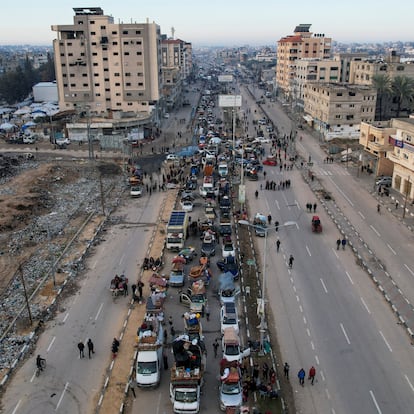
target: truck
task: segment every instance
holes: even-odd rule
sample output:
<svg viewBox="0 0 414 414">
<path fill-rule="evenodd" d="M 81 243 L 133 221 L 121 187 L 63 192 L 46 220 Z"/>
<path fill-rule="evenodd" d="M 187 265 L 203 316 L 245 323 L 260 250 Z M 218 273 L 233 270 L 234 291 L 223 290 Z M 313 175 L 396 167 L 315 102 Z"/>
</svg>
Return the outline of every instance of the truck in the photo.
<svg viewBox="0 0 414 414">
<path fill-rule="evenodd" d="M 183 335 L 174 340 L 172 346 L 175 361 L 170 373 L 170 399 L 173 406 L 173 412 L 177 414 L 198 414 L 200 409 L 200 402 L 201 388 L 203 384 L 203 377 L 205 369 L 206 359 L 205 347 L 201 346 L 198 339 L 190 341 L 189 336 Z"/>
<path fill-rule="evenodd" d="M 183 316 L 184 326 L 184 330 L 187 335 L 189 335 L 198 334 L 200 338 L 202 335 L 202 327 L 201 322 L 199 317 L 197 317 L 197 314 L 193 313 L 186 312 Z"/>
<path fill-rule="evenodd" d="M 184 248 L 184 244 L 187 236 L 188 222 L 188 216 L 187 212 L 183 211 L 172 211 L 170 218 L 167 225 L 166 232 L 167 233 L 166 248 L 169 250 L 174 250 L 178 251 Z"/>
<path fill-rule="evenodd" d="M 142 323 L 137 331 L 137 348 L 136 373 L 136 381 L 138 386 L 143 388 L 156 387 L 160 384 L 161 374 L 162 348 L 164 334 L 162 325 L 156 316 L 146 314 Z"/>
<path fill-rule="evenodd" d="M 267 220 L 265 216 L 260 213 L 257 213 L 255 217 L 253 222 L 256 236 L 265 237 L 267 229 Z"/>
<path fill-rule="evenodd" d="M 190 308 L 190 313 L 199 313 L 204 317 L 204 310 L 207 303 L 207 298 L 206 293 L 205 284 L 203 280 L 198 280 L 193 282 L 191 288 L 187 288 L 187 292 L 181 292 L 179 298 L 180 303 L 184 304 Z"/>
</svg>

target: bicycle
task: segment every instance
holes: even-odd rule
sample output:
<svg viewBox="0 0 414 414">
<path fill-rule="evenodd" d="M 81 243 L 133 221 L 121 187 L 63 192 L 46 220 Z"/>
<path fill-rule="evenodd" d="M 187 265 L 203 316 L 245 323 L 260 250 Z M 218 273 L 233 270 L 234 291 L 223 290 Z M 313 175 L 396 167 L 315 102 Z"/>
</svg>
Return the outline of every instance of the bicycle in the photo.
<svg viewBox="0 0 414 414">
<path fill-rule="evenodd" d="M 41 359 L 40 361 L 40 365 L 41 366 L 37 365 L 36 372 L 36 376 L 37 378 L 40 374 L 42 370 L 43 371 L 46 367 L 46 361 L 45 359 Z"/>
</svg>

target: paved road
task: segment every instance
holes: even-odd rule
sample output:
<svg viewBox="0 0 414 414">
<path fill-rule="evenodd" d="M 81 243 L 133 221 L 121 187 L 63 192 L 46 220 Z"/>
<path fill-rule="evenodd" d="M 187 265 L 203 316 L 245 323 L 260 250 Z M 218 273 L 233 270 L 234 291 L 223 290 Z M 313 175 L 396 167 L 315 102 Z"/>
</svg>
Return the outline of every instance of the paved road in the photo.
<svg viewBox="0 0 414 414">
<path fill-rule="evenodd" d="M 145 197 L 133 200 L 115 214 L 120 220 L 105 232 L 101 243 L 95 248 L 95 252 L 87 261 L 85 275 L 78 278 L 79 291 L 73 296 L 64 301 L 60 307 L 61 311 L 53 321 L 49 322 L 37 345 L 35 355 L 40 354 L 47 359 L 47 370 L 38 377 L 34 377 L 35 365 L 34 357 L 26 361 L 10 383 L 3 399 L 5 412 L 14 414 L 27 413 L 81 413 L 92 412 L 96 402 L 92 398 L 102 385 L 102 376 L 110 360 L 110 347 L 113 337 L 117 336 L 127 311 L 129 298 L 119 297 L 113 300 L 109 288 L 109 283 L 115 274 L 136 275 L 138 263 L 145 255 L 158 210 L 153 205 L 160 205 L 163 193 L 154 193 L 151 198 Z M 92 359 L 80 359 L 77 344 L 80 340 L 84 342 L 90 337 L 95 345 L 96 352 Z"/>
<path fill-rule="evenodd" d="M 414 362 L 409 341 L 404 331 L 396 324 L 396 320 L 390 309 L 365 272 L 355 264 L 355 258 L 350 251 L 336 251 L 335 242 L 339 234 L 329 217 L 319 206 L 318 213 L 321 217 L 324 229 L 323 234 L 313 234 L 310 229 L 311 214 L 301 208 L 308 202 L 312 202 L 316 199 L 297 171 L 287 173 L 294 183 L 291 190 L 271 192 L 262 190 L 258 200 L 250 200 L 251 211 L 269 211 L 280 223 L 294 219 L 298 224 L 298 230 L 279 230 L 279 236 L 282 242 L 282 253 L 276 254 L 274 248 L 276 234 L 269 233 L 267 261 L 268 295 L 283 355 L 291 364 L 291 379 L 297 398 L 297 405 L 300 412 L 371 413 L 393 413 L 410 412 L 414 400 L 413 375 Z M 323 156 L 316 141 L 306 136 L 302 142 L 303 148 L 298 149 L 306 155 L 311 154 L 318 167 L 330 172 L 328 178 L 329 189 L 361 231 L 364 237 L 368 231 L 375 233 L 372 227 L 381 229 L 384 240 L 369 239 L 384 259 L 395 258 L 395 266 L 399 266 L 400 271 L 410 263 L 409 245 L 401 256 L 408 262 L 400 263 L 387 244 L 398 249 L 411 240 L 410 234 L 393 219 L 385 220 L 372 213 L 376 204 L 371 197 L 355 191 L 356 184 L 352 176 L 338 166 L 323 166 Z M 306 370 L 313 364 L 317 369 L 317 382 L 313 387 L 307 384 L 303 390 L 297 383 L 296 373 L 302 365 Z M 290 132 L 292 122 L 279 112 L 270 108 L 269 112 L 281 131 Z M 283 176 L 275 169 L 267 169 L 269 179 L 281 180 Z M 287 257 L 292 253 L 295 257 L 294 267 L 291 271 L 286 265 Z M 252 194 L 257 187 L 257 183 L 247 182 L 247 194 Z M 363 220 L 361 213 L 366 211 Z M 390 227 L 382 228 L 387 223 Z"/>
</svg>

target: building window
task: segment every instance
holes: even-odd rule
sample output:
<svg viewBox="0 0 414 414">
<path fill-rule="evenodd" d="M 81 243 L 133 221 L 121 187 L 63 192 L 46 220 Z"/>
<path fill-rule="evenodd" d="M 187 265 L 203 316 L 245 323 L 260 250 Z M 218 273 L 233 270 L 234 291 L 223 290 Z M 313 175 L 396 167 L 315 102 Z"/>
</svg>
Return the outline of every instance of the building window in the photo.
<svg viewBox="0 0 414 414">
<path fill-rule="evenodd" d="M 114 73 L 115 78 L 116 77 L 119 77 L 120 75 L 120 73 Z"/>
<path fill-rule="evenodd" d="M 91 32 L 90 34 L 91 36 L 96 35 L 96 32 Z"/>
<path fill-rule="evenodd" d="M 73 83 L 69 85 L 72 87 L 76 87 L 76 83 Z"/>
<path fill-rule="evenodd" d="M 131 73 L 125 73 L 125 77 L 130 77 L 131 75 Z"/>
<path fill-rule="evenodd" d="M 118 102 L 117 104 L 116 102 L 116 106 L 122 106 L 122 103 Z"/>
<path fill-rule="evenodd" d="M 95 95 L 96 97 L 100 97 L 102 95 L 100 93 L 96 93 Z"/>
<path fill-rule="evenodd" d="M 125 94 L 127 95 L 126 96 L 130 97 L 133 95 L 129 92 Z"/>
<path fill-rule="evenodd" d="M 112 31 L 112 35 L 117 35 L 117 31 Z"/>
<path fill-rule="evenodd" d="M 143 55 L 141 54 L 143 53 L 138 51 L 136 54 L 139 56 Z"/>
<path fill-rule="evenodd" d="M 108 59 L 109 58 L 105 57 L 104 56 L 103 61 L 108 61 Z"/>
<path fill-rule="evenodd" d="M 126 30 L 125 30 L 121 33 L 124 35 L 128 35 L 128 31 Z"/>
<path fill-rule="evenodd" d="M 125 57 L 126 56 L 129 56 L 129 52 L 124 52 Z"/>
<path fill-rule="evenodd" d="M 135 33 L 135 34 L 140 35 L 141 33 L 141 31 L 137 30 Z"/>
<path fill-rule="evenodd" d="M 114 85 L 119 87 L 120 85 L 120 83 L 116 82 L 118 83 L 114 83 L 116 84 Z"/>
<path fill-rule="evenodd" d="M 100 85 L 100 83 L 95 83 L 94 85 L 95 87 L 99 87 Z"/>
<path fill-rule="evenodd" d="M 130 102 L 127 103 L 128 106 L 132 106 L 134 104 Z"/>
<path fill-rule="evenodd" d="M 114 52 L 113 54 L 114 56 L 118 56 L 120 54 L 118 52 Z"/>
<path fill-rule="evenodd" d="M 106 30 L 106 26 L 100 26 L 101 31 L 102 30 Z"/>
<path fill-rule="evenodd" d="M 125 41 L 124 40 L 123 45 L 128 45 L 129 43 L 129 41 Z"/>
<path fill-rule="evenodd" d="M 128 81 L 125 85 L 128 87 L 132 86 L 131 85 L 130 81 L 129 83 Z"/>
<path fill-rule="evenodd" d="M 110 102 L 111 99 L 110 98 L 106 98 L 106 101 L 109 102 Z"/>
<path fill-rule="evenodd" d="M 63 53 L 61 53 L 60 56 L 63 57 L 66 55 Z"/>
<path fill-rule="evenodd" d="M 113 43 L 112 41 L 112 45 L 118 45 L 118 42 L 114 41 Z"/>
<path fill-rule="evenodd" d="M 93 63 L 93 66 L 98 66 L 98 63 Z"/>
<path fill-rule="evenodd" d="M 88 87 L 88 83 L 84 83 L 83 86 L 84 87 Z"/>
<path fill-rule="evenodd" d="M 96 42 L 92 42 L 91 44 L 92 46 L 96 46 L 98 44 Z"/>
<path fill-rule="evenodd" d="M 116 95 L 117 96 L 121 96 L 121 93 L 117 92 Z"/>
<path fill-rule="evenodd" d="M 72 77 L 75 77 L 75 74 L 72 73 L 71 72 L 70 77 L 74 78 Z"/>
<path fill-rule="evenodd" d="M 73 53 L 68 53 L 68 56 L 73 56 Z"/>
<path fill-rule="evenodd" d="M 97 56 L 97 54 L 98 53 L 94 52 L 93 51 L 92 56 Z"/>
<path fill-rule="evenodd" d="M 82 77 L 87 77 L 88 76 L 85 72 L 84 74 L 83 72 Z"/>
<path fill-rule="evenodd" d="M 139 86 L 143 86 L 143 82 L 139 82 L 138 85 Z"/>
</svg>

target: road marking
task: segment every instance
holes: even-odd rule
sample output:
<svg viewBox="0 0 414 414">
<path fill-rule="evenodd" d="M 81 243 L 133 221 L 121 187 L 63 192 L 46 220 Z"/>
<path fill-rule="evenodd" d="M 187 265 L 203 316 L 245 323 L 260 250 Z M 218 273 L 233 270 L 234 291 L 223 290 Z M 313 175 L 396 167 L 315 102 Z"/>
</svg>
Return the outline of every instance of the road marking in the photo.
<svg viewBox="0 0 414 414">
<path fill-rule="evenodd" d="M 394 255 L 396 255 L 396 253 L 394 249 L 387 243 L 388 248 L 391 250 Z"/>
<path fill-rule="evenodd" d="M 98 263 L 98 260 L 97 260 L 93 263 L 92 268 L 93 269 L 95 269 Z"/>
<path fill-rule="evenodd" d="M 379 331 L 379 332 L 383 339 L 390 352 L 392 352 L 392 349 L 385 337 L 382 332 L 383 331 Z"/>
<path fill-rule="evenodd" d="M 368 307 L 363 298 L 361 296 L 360 298 L 361 300 L 368 313 L 371 314 L 371 312 Z"/>
<path fill-rule="evenodd" d="M 290 210 L 290 206 L 286 197 L 284 193 L 282 193 L 283 198 L 285 202 L 285 204 L 288 209 L 289 210 Z"/>
<path fill-rule="evenodd" d="M 381 414 L 382 414 L 382 412 L 376 400 L 372 390 L 369 391 L 372 399 L 376 408 L 378 413 Z"/>
<path fill-rule="evenodd" d="M 54 342 L 55 342 L 56 338 L 55 336 L 54 336 L 51 341 L 51 342 L 48 347 L 46 352 L 49 352 L 51 348 L 52 347 Z"/>
<path fill-rule="evenodd" d="M 324 290 L 325 290 L 325 293 L 328 293 L 326 286 L 322 278 L 320 278 L 320 280 Z"/>
<path fill-rule="evenodd" d="M 371 225 L 370 224 L 371 229 L 376 233 L 378 237 L 381 237 L 380 233 Z"/>
<path fill-rule="evenodd" d="M 299 203 L 296 199 L 295 202 L 295 203 L 299 211 L 300 209 L 301 211 L 301 208 Z"/>
<path fill-rule="evenodd" d="M 352 285 L 354 284 L 354 283 L 349 273 L 347 271 L 345 272 Z"/>
<path fill-rule="evenodd" d="M 157 404 L 157 413 L 161 412 L 160 411 L 160 405 L 161 401 L 162 393 L 159 393 L 159 396 Z"/>
<path fill-rule="evenodd" d="M 353 202 L 351 201 L 341 189 L 334 181 L 330 176 L 329 179 L 337 189 L 348 202 L 351 206 L 354 206 Z"/>
<path fill-rule="evenodd" d="M 309 328 L 307 328 L 306 331 L 308 336 L 310 337 L 311 335 Z"/>
<path fill-rule="evenodd" d="M 15 414 L 17 411 L 21 403 L 21 400 L 19 400 L 15 408 L 12 413 L 13 414 Z"/>
<path fill-rule="evenodd" d="M 69 316 L 69 311 L 65 316 L 63 320 L 63 322 L 64 324 Z"/>
<path fill-rule="evenodd" d="M 404 265 L 410 273 L 414 276 L 414 272 L 405 264 Z"/>
<path fill-rule="evenodd" d="M 346 332 L 342 323 L 340 323 L 340 326 L 345 337 L 348 344 L 349 345 L 350 345 L 350 341 L 348 336 Z"/>
<path fill-rule="evenodd" d="M 365 220 L 365 216 L 362 214 L 363 213 L 359 211 L 358 213 L 362 218 L 363 219 Z"/>
<path fill-rule="evenodd" d="M 336 249 L 332 248 L 332 250 L 337 258 L 339 258 L 338 253 L 337 255 Z"/>
<path fill-rule="evenodd" d="M 316 363 L 319 367 L 320 363 L 318 355 L 315 355 L 315 356 Z"/>
<path fill-rule="evenodd" d="M 323 381 L 325 381 L 325 377 L 323 372 L 321 369 L 320 374 L 320 375 Z"/>
<path fill-rule="evenodd" d="M 312 350 L 315 350 L 315 346 L 312 340 L 311 342 L 311 346 Z"/>
<path fill-rule="evenodd" d="M 308 246 L 305 246 L 309 256 L 311 256 L 310 250 L 309 250 Z"/>
<path fill-rule="evenodd" d="M 101 311 L 103 307 L 103 303 L 102 302 L 95 317 L 95 321 L 97 320 Z"/>
<path fill-rule="evenodd" d="M 404 376 L 410 387 L 413 392 L 414 392 L 414 387 L 410 381 L 407 375 L 404 375 Z"/>
<path fill-rule="evenodd" d="M 68 381 L 65 385 L 65 387 L 59 400 L 56 407 L 55 411 L 57 411 L 58 410 L 61 403 L 63 399 L 65 393 L 68 387 L 69 383 Z"/>
<path fill-rule="evenodd" d="M 325 390 L 328 400 L 330 400 L 331 399 L 328 389 L 326 388 Z"/>
<path fill-rule="evenodd" d="M 121 257 L 119 261 L 119 265 L 121 265 L 125 257 L 125 252 Z"/>
<path fill-rule="evenodd" d="M 280 206 L 278 201 L 276 200 L 274 200 L 276 205 L 277 209 L 280 210 Z"/>
</svg>

